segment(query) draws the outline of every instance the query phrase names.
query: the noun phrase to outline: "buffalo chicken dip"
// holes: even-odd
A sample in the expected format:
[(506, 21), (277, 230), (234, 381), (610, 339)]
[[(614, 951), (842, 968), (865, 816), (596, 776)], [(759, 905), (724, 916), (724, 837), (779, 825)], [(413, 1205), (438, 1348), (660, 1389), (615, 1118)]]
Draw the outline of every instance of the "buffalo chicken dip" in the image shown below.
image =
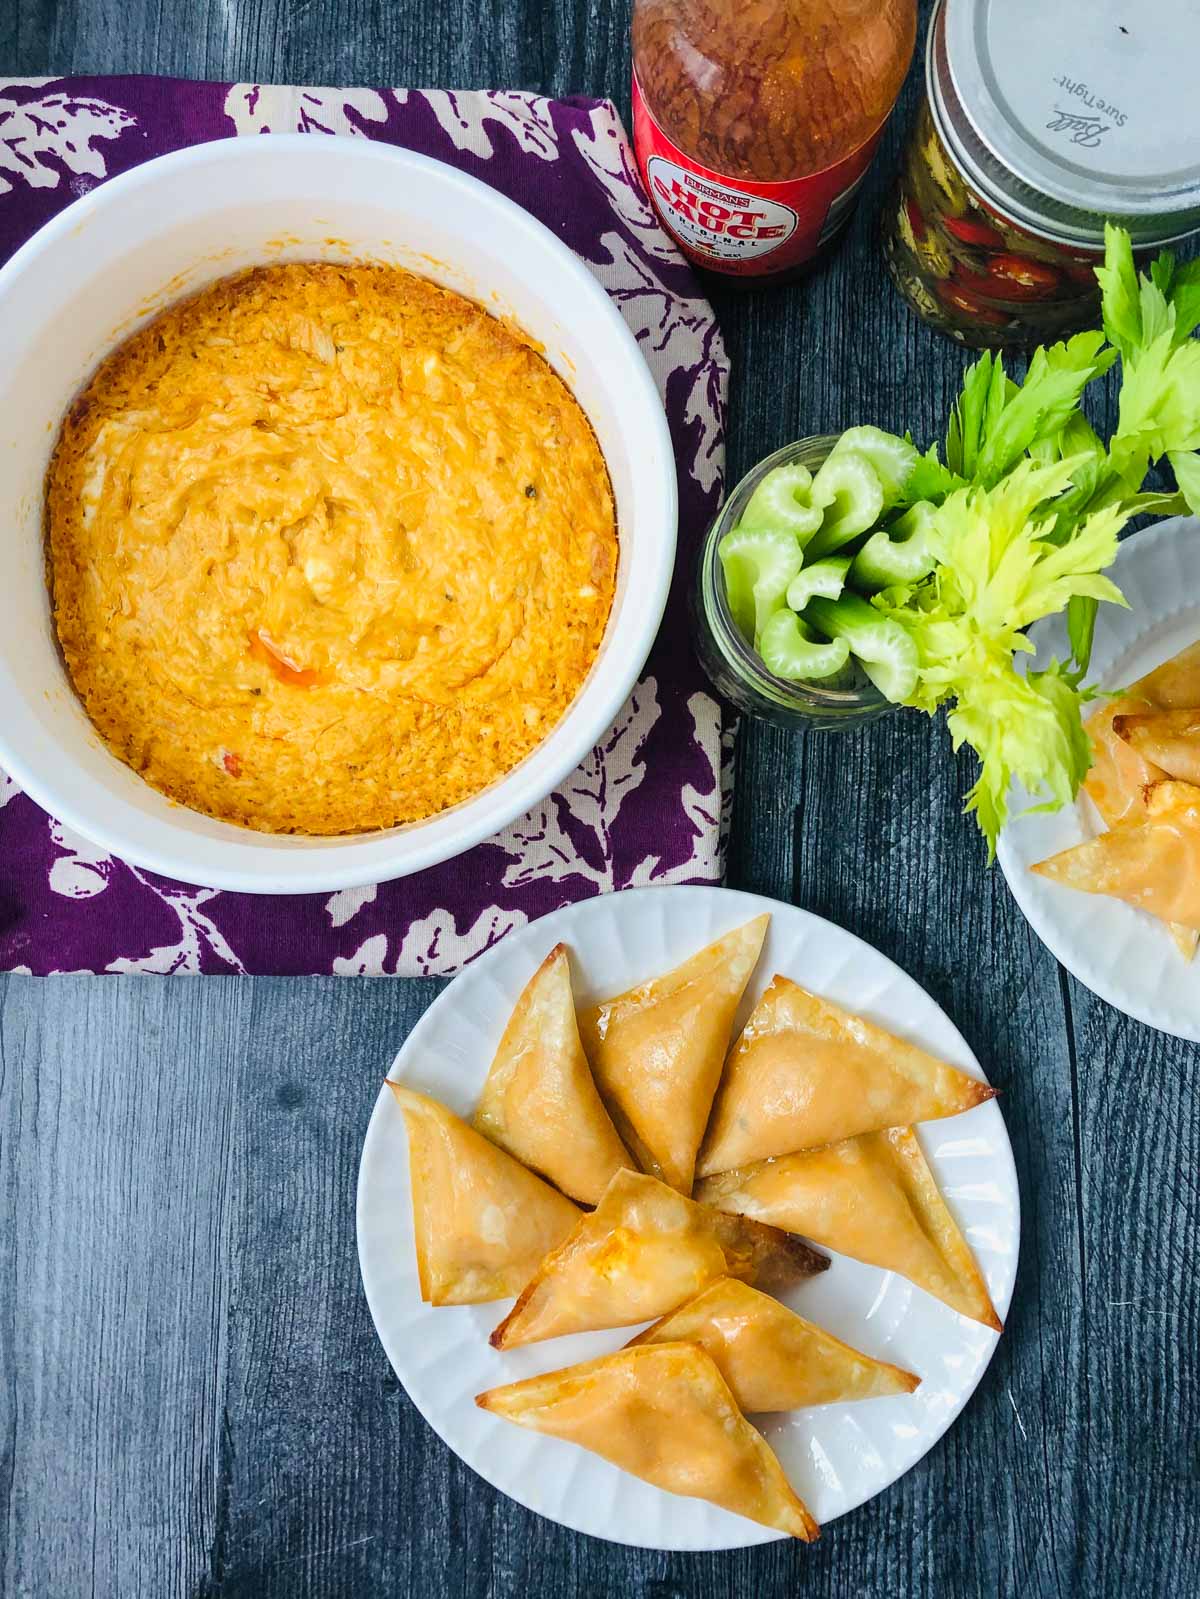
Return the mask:
[(331, 835), (415, 822), (469, 798), (506, 773), (554, 728), (583, 684), (604, 632), (614, 592), (618, 542), (610, 483), (597, 441), (578, 402), (526, 338), (466, 299), (407, 272), (382, 265), (278, 264), (229, 277), (159, 315), (103, 363), (64, 422), (46, 485), (48, 562), (55, 621), (66, 665), (89, 716), (110, 749), (165, 795), (206, 814), (265, 831)]

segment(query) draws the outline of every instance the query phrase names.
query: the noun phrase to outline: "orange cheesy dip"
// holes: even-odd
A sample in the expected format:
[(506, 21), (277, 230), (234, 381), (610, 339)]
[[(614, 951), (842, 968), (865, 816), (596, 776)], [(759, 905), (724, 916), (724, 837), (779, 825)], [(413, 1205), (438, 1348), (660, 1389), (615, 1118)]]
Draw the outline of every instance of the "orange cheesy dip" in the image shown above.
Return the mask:
[(507, 772), (556, 726), (584, 681), (607, 625), (618, 562), (614, 504), (602, 453), (578, 402), (529, 342), (474, 304), (413, 274), (379, 265), (287, 264), (240, 273), (165, 311), (104, 362), (64, 422), (47, 482), (47, 545), (55, 624), (68, 671), (90, 717), (111, 749), (165, 795), (206, 814), (266, 831), (333, 835), (418, 821), (470, 797)]

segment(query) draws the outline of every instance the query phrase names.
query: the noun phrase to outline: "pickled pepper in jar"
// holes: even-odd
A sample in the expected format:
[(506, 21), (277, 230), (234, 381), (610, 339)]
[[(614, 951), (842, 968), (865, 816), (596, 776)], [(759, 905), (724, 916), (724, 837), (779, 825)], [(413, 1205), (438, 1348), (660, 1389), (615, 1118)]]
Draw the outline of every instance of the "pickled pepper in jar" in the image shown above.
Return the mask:
[(635, 149), (641, 173), (661, 220), (687, 257), (708, 270), (759, 280), (792, 276), (815, 258), (843, 227), (910, 64), (916, 36), (917, 0), (635, 0), (633, 19), (633, 110)]
[(1200, 99), (1193, 90), (1194, 62), (1200, 47), (1200, 9), (1194, 0), (1161, 0), (1138, 10), (1081, 0), (935, 0), (926, 45), (925, 90), (882, 232), (890, 272), (902, 296), (924, 320), (969, 347), (1049, 343), (1100, 321), (1100, 300), (1094, 268), (1103, 260), (1105, 222), (1111, 220), (1129, 231), (1139, 261), (1200, 231)]
[(922, 318), (968, 347), (981, 348), (1011, 344), (1049, 343), (1099, 322), (1100, 300), (1095, 268), (1103, 262), (1102, 217), (1090, 250), (1034, 235), (988, 205), (964, 178), (939, 135), (926, 100), (919, 112), (883, 227), (884, 247), (892, 277), (904, 298)]

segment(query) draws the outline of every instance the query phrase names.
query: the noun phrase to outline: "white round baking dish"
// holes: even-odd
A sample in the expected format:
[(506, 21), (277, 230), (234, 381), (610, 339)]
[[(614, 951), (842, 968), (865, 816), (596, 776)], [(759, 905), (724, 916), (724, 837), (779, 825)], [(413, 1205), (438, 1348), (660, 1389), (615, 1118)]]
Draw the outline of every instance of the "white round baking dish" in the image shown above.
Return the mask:
[[(121, 858), (188, 883), (264, 894), (327, 891), (396, 878), (452, 857), (496, 832), (544, 798), (578, 763), (612, 723), (641, 670), (661, 619), (673, 568), (677, 509), (675, 466), (662, 403), (633, 337), (591, 272), (538, 221), (487, 186), (435, 160), (366, 141), (304, 134), (217, 141), (156, 159), (94, 190), (45, 227), (0, 271), (0, 765), (51, 815)], [(94, 731), (66, 678), (52, 628), (43, 559), (43, 479), (63, 412), (101, 359), (131, 330), (177, 297), (244, 266), (271, 259), (387, 259), (465, 294), (526, 329), (569, 384), (594, 426), (611, 475), (618, 510), (620, 555), (616, 596), (606, 636), (590, 675), (562, 722), (515, 770), (471, 800), (419, 824), (373, 833), (319, 839), (269, 835), (213, 820), (166, 799), (110, 754)]]

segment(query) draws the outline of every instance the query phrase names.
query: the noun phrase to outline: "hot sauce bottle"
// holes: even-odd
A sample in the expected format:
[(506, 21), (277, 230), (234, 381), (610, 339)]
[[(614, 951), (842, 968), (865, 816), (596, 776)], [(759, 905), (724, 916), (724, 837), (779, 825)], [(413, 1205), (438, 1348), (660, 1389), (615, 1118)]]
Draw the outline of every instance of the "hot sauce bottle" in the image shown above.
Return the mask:
[(917, 0), (636, 0), (633, 16), (633, 113), (635, 148), (643, 179), (664, 225), (690, 260), (710, 271), (760, 280), (785, 279), (809, 264), (843, 227), (911, 61), (916, 34)]

